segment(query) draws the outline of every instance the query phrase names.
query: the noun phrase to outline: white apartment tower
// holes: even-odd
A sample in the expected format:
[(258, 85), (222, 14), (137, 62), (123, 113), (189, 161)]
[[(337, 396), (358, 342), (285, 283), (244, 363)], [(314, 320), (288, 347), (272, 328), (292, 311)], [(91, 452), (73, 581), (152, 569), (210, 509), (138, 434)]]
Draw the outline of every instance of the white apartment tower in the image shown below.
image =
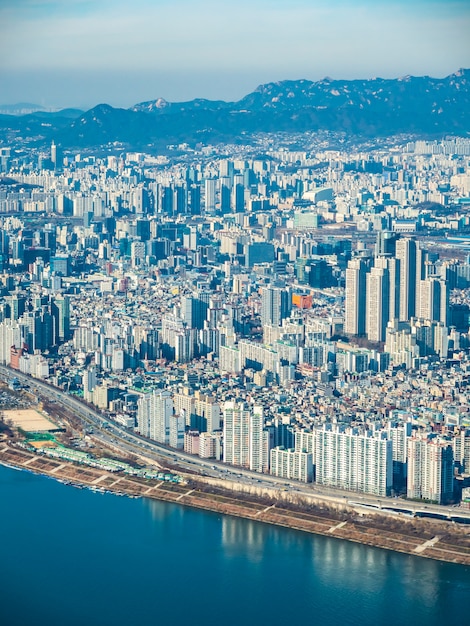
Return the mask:
[(390, 296), (390, 285), (389, 272), (386, 267), (373, 267), (367, 276), (366, 283), (367, 296), (366, 309), (366, 330), (367, 336), (370, 341), (380, 342), (385, 340), (385, 331), (389, 320)]
[(281, 446), (271, 449), (270, 456), (270, 472), (272, 475), (284, 478), (298, 480), (302, 482), (311, 482), (313, 477), (312, 453), (295, 451), (294, 449), (286, 449)]
[(140, 434), (161, 443), (168, 445), (170, 433), (170, 420), (173, 414), (173, 402), (170, 393), (166, 392), (156, 392), (142, 397), (138, 400), (137, 425), (137, 429)]
[(408, 462), (407, 485), (407, 498), (420, 499), (445, 504), (453, 500), (453, 449), (451, 443), (426, 434), (413, 437), (408, 440)]
[(389, 495), (392, 486), (393, 478), (392, 442), (388, 440), (384, 431), (372, 434), (368, 431), (364, 433), (356, 429), (343, 430), (336, 426), (329, 425), (316, 432), (315, 467), (316, 481), (320, 484), (382, 496)]
[(229, 401), (224, 404), (223, 417), (224, 421), (223, 432), (224, 444), (223, 461), (229, 464), (260, 472), (267, 471), (269, 450), (267, 450), (266, 439), (264, 431), (264, 414), (261, 407), (250, 407), (242, 402)]
[(177, 449), (184, 449), (185, 418), (185, 414), (183, 410), (180, 414), (176, 414), (171, 416), (169, 420), (169, 443), (170, 447)]

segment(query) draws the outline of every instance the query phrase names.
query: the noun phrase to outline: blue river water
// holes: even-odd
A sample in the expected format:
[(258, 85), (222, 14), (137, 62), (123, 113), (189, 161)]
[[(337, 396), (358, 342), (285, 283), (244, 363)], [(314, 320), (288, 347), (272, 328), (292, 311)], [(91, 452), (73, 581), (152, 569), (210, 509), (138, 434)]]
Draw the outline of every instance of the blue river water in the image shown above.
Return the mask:
[(115, 496), (67, 486), (49, 478), (0, 466), (0, 624), (7, 626), (122, 626), (173, 625), (271, 626), (308, 624), (365, 626), (372, 625), (470, 625), (470, 569), (304, 533), (159, 502)]

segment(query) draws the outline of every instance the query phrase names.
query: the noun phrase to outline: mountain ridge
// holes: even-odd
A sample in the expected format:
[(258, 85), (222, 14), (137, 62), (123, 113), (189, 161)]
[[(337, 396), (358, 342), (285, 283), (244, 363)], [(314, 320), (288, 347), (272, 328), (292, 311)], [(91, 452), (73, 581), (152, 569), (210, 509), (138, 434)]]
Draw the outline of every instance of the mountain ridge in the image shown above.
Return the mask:
[[(38, 141), (53, 138), (67, 148), (90, 148), (117, 143), (133, 149), (156, 148), (175, 143), (229, 142), (246, 140), (246, 136), (255, 133), (285, 132), (298, 133), (324, 130), (364, 137), (392, 135), (405, 133), (427, 135), (454, 134), (467, 135), (470, 131), (470, 69), (461, 69), (443, 78), (406, 76), (394, 79), (377, 78), (345, 80), (326, 77), (318, 81), (310, 81), (306, 79), (280, 81), (261, 84), (252, 92), (235, 102), (199, 98), (184, 102), (169, 102), (163, 98), (138, 103), (128, 108), (119, 108), (103, 103), (73, 118), (73, 110), (69, 116), (69, 124), (62, 113), (49, 114), (50, 129), (44, 129), (44, 114), (15, 117), (18, 126), (27, 121), (24, 131), (39, 133)], [(14, 126), (11, 116), (0, 116), (0, 138), (10, 119), (10, 127)]]

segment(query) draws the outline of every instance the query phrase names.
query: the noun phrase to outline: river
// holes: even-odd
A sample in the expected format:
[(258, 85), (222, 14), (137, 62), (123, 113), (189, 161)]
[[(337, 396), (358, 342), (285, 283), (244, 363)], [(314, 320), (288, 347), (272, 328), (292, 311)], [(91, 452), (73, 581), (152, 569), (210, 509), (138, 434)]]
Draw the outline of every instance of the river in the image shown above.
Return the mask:
[(116, 626), (179, 625), (268, 626), (307, 624), (366, 626), (469, 624), (470, 568), (391, 552), (331, 538), (312, 535), (161, 502), (102, 494), (61, 484), (53, 479), (0, 466), (0, 623), (9, 626)]

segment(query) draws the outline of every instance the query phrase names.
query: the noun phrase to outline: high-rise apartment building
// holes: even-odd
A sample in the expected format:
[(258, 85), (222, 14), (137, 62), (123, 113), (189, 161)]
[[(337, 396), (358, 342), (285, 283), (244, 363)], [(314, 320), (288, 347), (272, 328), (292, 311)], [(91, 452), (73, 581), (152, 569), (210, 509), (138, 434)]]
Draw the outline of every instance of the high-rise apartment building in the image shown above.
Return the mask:
[(284, 478), (298, 480), (302, 482), (311, 482), (313, 478), (313, 471), (312, 454), (310, 453), (289, 449), (279, 446), (271, 450), (270, 455), (270, 472), (272, 475)]
[(212, 397), (202, 394), (198, 391), (195, 392), (195, 405), (196, 427), (202, 432), (207, 432), (211, 433), (220, 429), (220, 406)]
[(445, 504), (453, 500), (453, 464), (454, 459), (452, 446), (450, 442), (441, 440), (436, 437), (427, 434), (414, 436), (408, 440), (408, 459), (407, 498), (426, 500), (440, 504)]
[(212, 215), (215, 211), (216, 205), (216, 198), (217, 180), (210, 178), (205, 180), (205, 212)]
[(250, 420), (251, 414), (246, 405), (242, 402), (229, 401), (225, 403), (223, 413), (223, 433), (224, 439), (223, 462), (230, 464), (249, 468), (250, 464)]
[(416, 241), (410, 238), (397, 239), (396, 246), (396, 258), (400, 261), (399, 276), (399, 319), (403, 321), (408, 321), (415, 315), (417, 294), (417, 284), (419, 273), (417, 275), (417, 249), (419, 245)]
[(416, 313), (418, 317), (431, 321), (443, 322), (447, 327), (448, 322), (449, 296), (446, 281), (439, 278), (431, 276), (420, 281), (420, 297)]
[(173, 403), (170, 392), (156, 392), (142, 397), (138, 400), (137, 425), (138, 432), (142, 435), (161, 443), (168, 445), (170, 433), (170, 420), (173, 414)]
[(229, 464), (244, 467), (258, 472), (267, 471), (269, 462), (269, 449), (266, 443), (267, 439), (264, 434), (264, 416), (262, 407), (250, 407), (242, 402), (229, 401), (224, 404), (223, 416), (224, 420), (223, 433), (224, 442), (223, 461)]
[(380, 342), (385, 340), (385, 331), (389, 320), (390, 298), (390, 279), (387, 267), (373, 267), (367, 275), (366, 280), (366, 291), (367, 295), (366, 312), (366, 330), (367, 336), (370, 341)]
[(392, 487), (393, 477), (393, 462), (392, 443), (387, 437), (385, 432), (374, 433), (361, 431), (357, 429), (343, 429), (337, 426), (327, 425), (321, 430), (316, 431), (315, 468), (316, 481), (320, 484), (382, 496), (389, 495)]
[(289, 316), (291, 309), (291, 295), (289, 289), (278, 287), (268, 286), (261, 289), (261, 319), (262, 325), (271, 324), (281, 326), (283, 320)]
[(363, 259), (359, 258), (354, 258), (349, 261), (346, 271), (346, 304), (345, 325), (344, 329), (347, 334), (356, 335), (364, 335), (366, 330), (366, 284), (367, 268)]

